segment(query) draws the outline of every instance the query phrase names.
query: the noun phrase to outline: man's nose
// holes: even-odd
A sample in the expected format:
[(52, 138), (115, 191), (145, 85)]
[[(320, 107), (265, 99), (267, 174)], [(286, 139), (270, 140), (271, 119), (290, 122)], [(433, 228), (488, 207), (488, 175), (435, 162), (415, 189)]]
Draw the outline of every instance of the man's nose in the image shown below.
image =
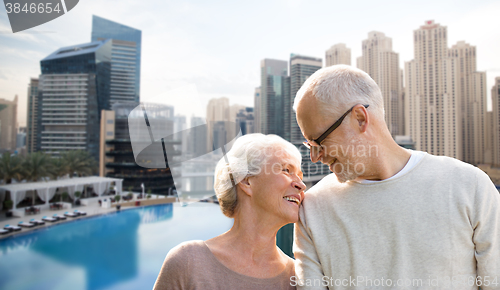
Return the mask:
[(323, 154), (323, 150), (321, 150), (321, 147), (317, 146), (312, 146), (310, 149), (310, 158), (313, 163), (316, 163), (320, 159)]

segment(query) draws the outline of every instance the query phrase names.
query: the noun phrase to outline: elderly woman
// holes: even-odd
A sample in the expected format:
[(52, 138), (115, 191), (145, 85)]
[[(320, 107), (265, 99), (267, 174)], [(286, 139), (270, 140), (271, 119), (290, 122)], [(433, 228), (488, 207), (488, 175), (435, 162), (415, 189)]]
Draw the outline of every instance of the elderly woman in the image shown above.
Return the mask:
[(156, 289), (255, 289), (261, 290), (292, 289), (290, 277), (294, 275), (294, 262), (276, 246), (276, 233), (283, 226), (297, 221), (299, 206), (304, 196), (305, 185), (302, 181), (301, 162), (301, 155), (295, 146), (275, 135), (250, 134), (238, 138), (229, 152), (221, 159), (216, 168), (214, 188), (222, 211), (226, 216), (234, 219), (234, 224), (228, 232), (206, 241), (195, 241), (185, 242), (172, 249), (167, 255), (154, 287)]

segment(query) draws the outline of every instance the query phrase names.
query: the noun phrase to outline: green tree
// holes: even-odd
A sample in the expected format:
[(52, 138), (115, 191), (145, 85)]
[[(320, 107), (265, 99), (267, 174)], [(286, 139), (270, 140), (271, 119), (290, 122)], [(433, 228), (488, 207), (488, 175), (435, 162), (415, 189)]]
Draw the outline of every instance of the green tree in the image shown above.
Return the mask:
[(62, 154), (62, 159), (65, 165), (67, 172), (71, 179), (75, 173), (79, 177), (91, 175), (97, 171), (97, 163), (87, 151), (79, 150), (72, 150), (66, 152)]
[(41, 178), (50, 176), (53, 171), (53, 163), (49, 155), (41, 152), (32, 153), (25, 158), (22, 165), (25, 176), (28, 181), (38, 182)]
[[(75, 173), (78, 177), (87, 176), (97, 173), (97, 163), (91, 155), (87, 151), (81, 150), (70, 150), (62, 154), (61, 158), (64, 165), (65, 171), (71, 179)], [(86, 196), (88, 191), (87, 188), (87, 184), (84, 187), (84, 192), (83, 196)]]
[(67, 166), (62, 158), (52, 158), (51, 161), (52, 163), (50, 175), (54, 180), (58, 178), (58, 177), (62, 177), (66, 175), (68, 172)]
[(4, 181), (5, 184), (9, 184), (12, 183), (12, 179), (15, 179), (19, 181), (23, 180), (24, 178), (22, 163), (22, 158), (16, 155), (12, 156), (7, 152), (1, 156), (0, 161), (0, 176)]

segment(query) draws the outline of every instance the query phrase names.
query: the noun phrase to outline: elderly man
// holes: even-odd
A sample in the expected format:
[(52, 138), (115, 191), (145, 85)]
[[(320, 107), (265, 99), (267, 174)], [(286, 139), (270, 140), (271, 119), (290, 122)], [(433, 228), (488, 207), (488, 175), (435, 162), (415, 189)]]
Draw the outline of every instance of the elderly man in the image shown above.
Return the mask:
[(296, 95), (294, 109), (312, 161), (327, 164), (332, 172), (307, 192), (299, 213), (300, 220), (295, 226), (295, 240), (294, 249), (297, 277), (291, 278), (291, 283), (306, 289), (435, 289), (479, 289), (500, 289), (500, 195), (486, 174), (473, 166), (449, 157), (431, 155), (424, 152), (408, 150), (396, 145), (385, 123), (382, 94), (376, 83), (364, 72), (349, 66), (339, 65), (320, 69), (309, 78)]

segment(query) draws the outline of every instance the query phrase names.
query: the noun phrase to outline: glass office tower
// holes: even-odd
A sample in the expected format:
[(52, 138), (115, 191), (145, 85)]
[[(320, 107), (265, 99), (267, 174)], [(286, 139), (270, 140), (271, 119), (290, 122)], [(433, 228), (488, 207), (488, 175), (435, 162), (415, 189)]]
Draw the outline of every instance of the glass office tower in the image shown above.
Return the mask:
[(62, 48), (41, 60), (41, 68), (42, 74), (39, 79), (37, 111), (37, 134), (36, 151), (43, 151), (54, 156), (58, 156), (65, 151), (72, 150), (87, 150), (97, 161), (99, 156), (99, 129), (100, 111), (111, 107), (110, 106), (111, 40), (99, 41)]
[(142, 31), (93, 15), (92, 22), (92, 30), (91, 41), (96, 41), (100, 40), (111, 39), (112, 47), (111, 76), (111, 90), (110, 101), (111, 105), (118, 102), (139, 102), (140, 96), (140, 80), (141, 48)]

